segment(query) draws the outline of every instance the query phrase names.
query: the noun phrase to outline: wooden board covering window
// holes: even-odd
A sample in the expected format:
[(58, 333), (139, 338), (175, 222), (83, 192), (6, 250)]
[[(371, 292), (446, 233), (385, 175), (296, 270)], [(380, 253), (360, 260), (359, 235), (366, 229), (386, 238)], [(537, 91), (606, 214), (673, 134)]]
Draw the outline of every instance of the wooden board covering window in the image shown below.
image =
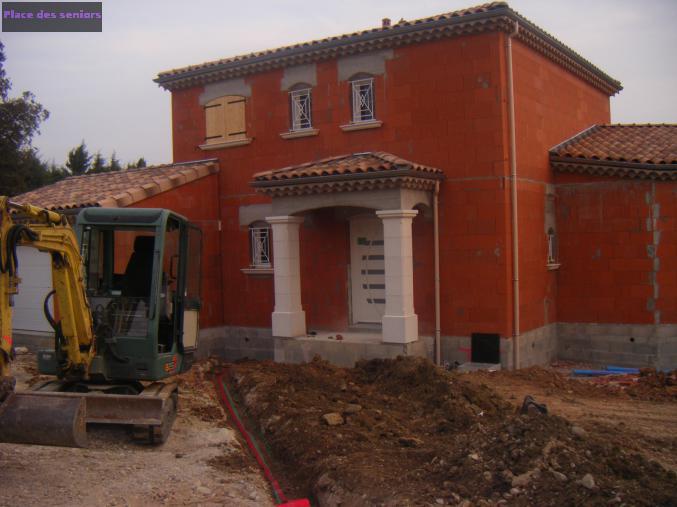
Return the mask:
[(212, 100), (205, 105), (206, 128), (205, 141), (209, 144), (213, 144), (246, 139), (245, 110), (245, 98), (240, 96), (225, 96)]

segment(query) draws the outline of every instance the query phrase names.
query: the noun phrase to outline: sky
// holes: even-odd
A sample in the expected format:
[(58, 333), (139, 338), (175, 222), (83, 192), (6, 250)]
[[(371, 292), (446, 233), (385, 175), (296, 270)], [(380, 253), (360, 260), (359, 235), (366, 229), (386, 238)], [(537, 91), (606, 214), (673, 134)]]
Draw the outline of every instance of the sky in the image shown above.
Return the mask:
[[(297, 0), (252, 0), (248, 2), (225, 0), (107, 0), (103, 2), (103, 31), (99, 33), (0, 33), (0, 40), (5, 44), (6, 70), (13, 84), (12, 96), (29, 89), (51, 114), (33, 143), (44, 160), (64, 164), (69, 150), (84, 140), (91, 153), (98, 151), (108, 158), (113, 151), (125, 163), (143, 156), (151, 164), (172, 162), (170, 94), (151, 81), (160, 71), (256, 51), (379, 26), (385, 16), (393, 20), (421, 18), (479, 4), (483, 0), (344, 0), (340, 2), (312, 2)], [(673, 27), (677, 16), (677, 0), (511, 0), (509, 6), (621, 82), (625, 88), (611, 100), (612, 121), (624, 123), (677, 123), (677, 30)]]

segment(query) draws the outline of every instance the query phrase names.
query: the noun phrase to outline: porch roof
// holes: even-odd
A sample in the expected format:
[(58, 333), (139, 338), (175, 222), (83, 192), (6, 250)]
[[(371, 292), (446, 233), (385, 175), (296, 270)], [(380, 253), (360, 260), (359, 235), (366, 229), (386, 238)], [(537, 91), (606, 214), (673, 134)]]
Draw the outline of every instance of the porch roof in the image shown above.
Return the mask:
[(385, 152), (364, 152), (337, 156), (293, 166), (256, 173), (251, 184), (258, 192), (271, 196), (297, 195), (319, 193), (385, 189), (389, 188), (432, 189), (436, 181), (444, 178), (443, 172), (439, 169), (409, 161)]

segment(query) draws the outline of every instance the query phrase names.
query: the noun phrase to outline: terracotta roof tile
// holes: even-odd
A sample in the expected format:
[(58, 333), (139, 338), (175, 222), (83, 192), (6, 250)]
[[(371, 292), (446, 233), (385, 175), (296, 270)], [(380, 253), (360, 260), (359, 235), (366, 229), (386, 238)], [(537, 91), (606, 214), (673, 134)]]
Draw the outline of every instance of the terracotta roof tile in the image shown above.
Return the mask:
[(610, 125), (597, 125), (579, 134), (562, 144), (554, 148), (550, 153), (559, 157), (567, 157), (649, 164), (677, 164), (677, 124), (612, 124)]
[(394, 155), (382, 152), (366, 152), (328, 158), (299, 165), (255, 174), (251, 184), (259, 192), (271, 197), (323, 193), (350, 192), (366, 190), (376, 190), (392, 188), (404, 188), (428, 190), (434, 187), (435, 181), (444, 178), (442, 170), (401, 159)]
[(498, 1), (410, 21), (404, 20), (386, 27), (381, 26), (365, 30), (217, 60), (161, 72), (154, 81), (169, 90), (210, 83), (272, 69), (297, 65), (424, 41), (433, 39), (494, 31), (512, 32), (515, 21), (519, 23), (520, 30), (516, 37), (523, 43), (609, 94), (614, 94), (622, 89), (621, 83), (612, 78), (564, 44), (510, 8), (506, 2)]
[(612, 124), (608, 125), (596, 125), (580, 133), (550, 150), (551, 167), (563, 172), (574, 172), (605, 176), (669, 180), (677, 179), (677, 124)]
[(260, 172), (254, 175), (254, 182), (271, 181), (283, 182), (285, 180), (297, 180), (300, 184), (304, 178), (323, 176), (330, 176), (372, 173), (381, 173), (400, 169), (418, 172), (422, 175), (443, 175), (442, 171), (438, 169), (408, 161), (391, 154), (383, 152), (366, 152), (353, 154), (337, 156), (303, 164), (270, 171)]
[(73, 176), (47, 186), (13, 197), (13, 201), (30, 204), (53, 210), (62, 210), (86, 207), (125, 207), (157, 194), (180, 186), (189, 182), (218, 172), (218, 162), (213, 159), (187, 163), (155, 166), (114, 172)]

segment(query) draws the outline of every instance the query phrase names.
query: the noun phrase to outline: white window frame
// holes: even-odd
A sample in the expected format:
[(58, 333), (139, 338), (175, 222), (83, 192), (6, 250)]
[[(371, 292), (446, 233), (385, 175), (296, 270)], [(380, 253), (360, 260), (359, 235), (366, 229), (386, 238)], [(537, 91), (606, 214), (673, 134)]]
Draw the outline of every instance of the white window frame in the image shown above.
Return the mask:
[(376, 120), (374, 98), (374, 78), (364, 78), (351, 81), (352, 97), (352, 123), (357, 123), (372, 122)]
[(291, 115), (291, 131), (299, 131), (313, 128), (312, 123), (312, 105), (311, 88), (303, 88), (305, 89), (294, 90), (289, 93), (290, 97)]
[(271, 238), (271, 230), (270, 226), (261, 222), (253, 223), (249, 228), (249, 234), (251, 258), (250, 259), (250, 267), (257, 269), (268, 269), (272, 267), (271, 258), (270, 240)]

